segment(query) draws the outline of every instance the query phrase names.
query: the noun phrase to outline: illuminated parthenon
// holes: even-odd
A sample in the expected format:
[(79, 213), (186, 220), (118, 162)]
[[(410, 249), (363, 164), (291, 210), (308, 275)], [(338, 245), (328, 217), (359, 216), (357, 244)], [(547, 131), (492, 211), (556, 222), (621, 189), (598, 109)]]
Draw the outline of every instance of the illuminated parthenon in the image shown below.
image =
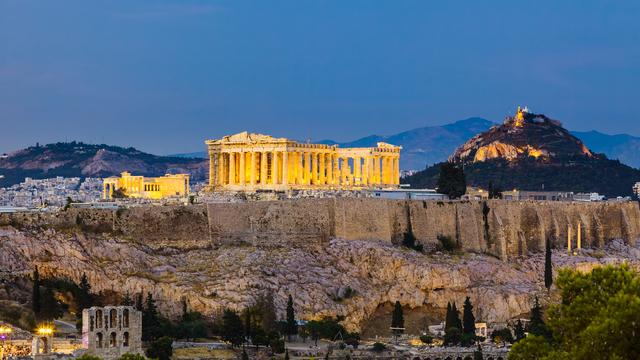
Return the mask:
[(251, 191), (256, 190), (320, 189), (349, 189), (398, 187), (400, 178), (399, 159), (401, 147), (381, 142), (376, 147), (366, 148), (341, 148), (336, 145), (314, 144), (301, 143), (284, 138), (276, 138), (266, 135), (243, 132), (238, 134), (223, 137), (221, 140), (206, 140), (210, 159), (209, 182), (211, 190)]

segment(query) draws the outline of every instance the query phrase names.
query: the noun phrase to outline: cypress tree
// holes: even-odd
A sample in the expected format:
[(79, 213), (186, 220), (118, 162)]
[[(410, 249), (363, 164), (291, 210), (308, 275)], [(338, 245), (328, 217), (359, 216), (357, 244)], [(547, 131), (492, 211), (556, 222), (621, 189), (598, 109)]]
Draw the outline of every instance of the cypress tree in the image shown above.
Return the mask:
[(144, 307), (143, 296), (142, 292), (141, 292), (136, 295), (136, 299), (135, 306), (138, 311), (144, 311)]
[(41, 299), (40, 320), (51, 321), (58, 318), (62, 316), (62, 310), (59, 303), (55, 297), (53, 290), (50, 285), (45, 285), (44, 288)]
[(158, 316), (157, 307), (151, 293), (149, 292), (146, 299), (145, 306), (142, 313), (142, 323), (143, 332), (142, 337), (144, 341), (152, 340), (156, 339), (159, 333), (160, 329), (160, 324)]
[(550, 242), (547, 238), (546, 245), (545, 258), (544, 279), (545, 283), (545, 287), (549, 290), (552, 285), (553, 281), (552, 267), (551, 248)]
[(519, 319), (516, 323), (514, 330), (515, 336), (515, 340), (518, 341), (524, 338), (525, 338), (525, 332), (524, 327), (521, 321)]
[(470, 297), (466, 297), (463, 307), (463, 330), (462, 328), (464, 334), (475, 334), (475, 318), (473, 314), (473, 307), (470, 301)]
[(33, 274), (33, 278), (32, 301), (32, 309), (37, 319), (40, 315), (41, 311), (41, 298), (40, 287), (41, 285), (39, 273), (37, 266), (36, 266)]
[[(395, 303), (394, 310), (392, 316), (391, 328), (404, 328), (404, 322), (403, 311), (401, 305), (398, 300)], [(394, 333), (398, 334), (402, 333), (402, 330), (394, 330), (393, 329)]]
[(445, 318), (445, 324), (444, 328), (445, 330), (451, 327), (452, 327), (452, 309), (451, 304), (449, 301), (447, 305), (447, 310)]
[(297, 326), (295, 318), (295, 312), (294, 310), (292, 297), (293, 296), (289, 295), (287, 304), (286, 313), (286, 325), (287, 335), (293, 335), (297, 334)]
[(551, 335), (543, 319), (543, 314), (541, 305), (540, 305), (537, 297), (535, 297), (534, 304), (531, 310), (531, 317), (529, 325), (529, 333), (549, 338)]
[(463, 328), (462, 326), (462, 322), (460, 319), (460, 315), (458, 310), (457, 309), (455, 302), (453, 302), (452, 307), (451, 314), (452, 312), (451, 318), (452, 316), (452, 327), (456, 328), (462, 332)]

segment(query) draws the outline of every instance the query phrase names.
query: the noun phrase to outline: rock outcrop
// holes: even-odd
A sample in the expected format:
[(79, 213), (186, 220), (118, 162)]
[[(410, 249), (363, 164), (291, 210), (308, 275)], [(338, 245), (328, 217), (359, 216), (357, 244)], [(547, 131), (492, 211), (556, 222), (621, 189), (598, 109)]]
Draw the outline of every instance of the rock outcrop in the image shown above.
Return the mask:
[[(636, 203), (589, 204), (514, 202), (492, 201), (487, 203), (457, 202), (412, 202), (371, 199), (318, 199), (287, 201), (164, 207), (139, 207), (114, 211), (73, 209), (53, 214), (43, 213), (0, 214), (0, 269), (2, 274), (23, 275), (38, 266), (42, 276), (62, 276), (77, 281), (86, 273), (94, 291), (151, 292), (158, 299), (161, 310), (177, 315), (180, 301), (185, 298), (191, 307), (211, 315), (226, 307), (242, 309), (266, 291), (274, 292), (276, 305), (283, 315), (288, 294), (293, 294), (298, 315), (303, 318), (344, 315), (349, 330), (366, 330), (367, 320), (376, 315), (380, 307), (397, 300), (414, 313), (439, 318), (448, 301), (462, 302), (469, 295), (477, 311), (476, 318), (491, 322), (502, 322), (527, 312), (534, 294), (542, 291), (543, 255), (541, 251), (544, 238), (554, 239), (556, 268), (562, 265), (588, 269), (596, 264), (627, 260), (636, 265), (640, 255), (635, 245), (640, 233), (640, 210)], [(565, 256), (566, 224), (575, 224), (582, 220), (584, 253), (579, 256)], [(438, 235), (450, 236), (461, 244), (463, 251), (455, 255), (435, 251)], [(427, 247), (427, 255), (397, 245), (408, 230)]]

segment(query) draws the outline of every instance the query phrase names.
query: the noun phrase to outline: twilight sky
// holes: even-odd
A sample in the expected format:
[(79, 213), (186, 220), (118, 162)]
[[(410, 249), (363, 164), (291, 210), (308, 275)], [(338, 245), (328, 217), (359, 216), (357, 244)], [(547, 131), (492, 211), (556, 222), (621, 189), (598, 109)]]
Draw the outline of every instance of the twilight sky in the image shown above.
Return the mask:
[(454, 1), (351, 0), (201, 1), (181, 0), (71, 1), (0, 0), (0, 153), (34, 144), (73, 140), (131, 146), (159, 154), (205, 150), (203, 140), (246, 130), (300, 139), (348, 140), (372, 134), (391, 134), (421, 126), (439, 125), (475, 115), (498, 121), (520, 104), (560, 120), (571, 130), (589, 130), (640, 135), (640, 117), (635, 109), (640, 99), (640, 1)]

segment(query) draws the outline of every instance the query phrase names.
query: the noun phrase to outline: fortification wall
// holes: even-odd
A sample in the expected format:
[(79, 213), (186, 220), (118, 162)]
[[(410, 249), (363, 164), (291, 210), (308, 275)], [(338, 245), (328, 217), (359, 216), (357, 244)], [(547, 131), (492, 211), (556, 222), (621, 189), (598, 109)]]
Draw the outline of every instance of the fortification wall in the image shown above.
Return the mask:
[(115, 210), (87, 209), (71, 209), (55, 213), (26, 213), (0, 214), (0, 225), (10, 225), (16, 228), (33, 227), (63, 229), (79, 229), (86, 232), (108, 233), (155, 248), (203, 248), (228, 244), (277, 245), (288, 242), (322, 244), (334, 237), (350, 240), (365, 240), (400, 243), (407, 233), (412, 233), (418, 242), (429, 248), (435, 248), (439, 243), (438, 236), (447, 236), (457, 242), (463, 250), (489, 253), (503, 259), (543, 250), (547, 238), (558, 248), (566, 247), (568, 227), (572, 226), (575, 238), (578, 223), (582, 224), (582, 247), (601, 247), (611, 239), (623, 239), (626, 243), (634, 244), (640, 236), (640, 208), (636, 202), (602, 202), (596, 203), (489, 201), (457, 202), (411, 201), (363, 198), (338, 198), (334, 199), (312, 199), (178, 206), (152, 206)]
[(409, 201), (362, 198), (340, 198), (336, 199), (312, 199), (254, 203), (222, 204), (209, 204), (208, 209), (211, 238), (214, 244), (227, 244), (242, 241), (256, 244), (265, 241), (325, 241), (329, 238), (336, 237), (351, 240), (367, 240), (400, 243), (407, 233), (412, 233), (417, 241), (428, 247), (436, 248), (439, 243), (438, 236), (448, 236), (461, 246), (462, 250), (490, 253), (503, 259), (543, 250), (547, 238), (558, 248), (566, 247), (568, 229), (571, 225), (575, 244), (578, 224), (581, 224), (582, 247), (600, 247), (612, 239), (623, 239), (626, 243), (633, 244), (640, 238), (640, 209), (637, 203), (588, 203), (512, 201), (459, 202)]

